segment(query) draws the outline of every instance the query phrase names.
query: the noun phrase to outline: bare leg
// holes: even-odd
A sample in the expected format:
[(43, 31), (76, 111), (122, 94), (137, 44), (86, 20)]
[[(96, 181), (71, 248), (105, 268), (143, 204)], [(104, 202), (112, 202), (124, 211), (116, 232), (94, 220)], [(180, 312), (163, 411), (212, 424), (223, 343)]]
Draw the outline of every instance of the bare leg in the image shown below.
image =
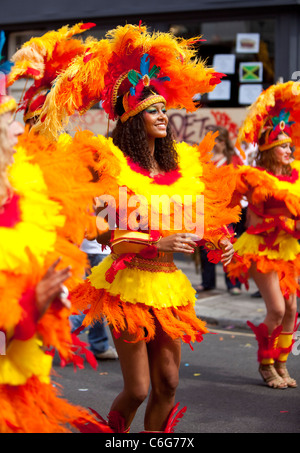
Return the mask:
[(297, 309), (297, 298), (296, 294), (291, 294), (289, 298), (290, 299), (285, 300), (285, 312), (284, 317), (282, 323), (284, 332), (293, 332), (294, 330), (294, 326), (296, 317)]
[(267, 326), (270, 334), (275, 328), (282, 324), (283, 319), (285, 314), (285, 301), (280, 289), (278, 274), (274, 271), (267, 273), (262, 273), (257, 270), (255, 263), (252, 263), (251, 270), (251, 275), (255, 282), (264, 300), (266, 307), (267, 313), (264, 322)]
[(114, 338), (115, 347), (118, 353), (120, 363), (123, 376), (124, 386), (122, 391), (115, 399), (111, 407), (111, 411), (118, 411), (125, 419), (126, 428), (129, 427), (133, 419), (138, 408), (146, 398), (148, 394), (150, 382), (150, 378), (148, 356), (147, 348), (145, 342), (141, 341), (136, 343), (131, 343), (125, 342), (133, 340), (125, 331), (119, 339)]
[[(272, 334), (275, 328), (281, 325), (285, 315), (286, 307), (284, 298), (281, 292), (278, 275), (275, 271), (264, 273), (259, 272), (256, 267), (256, 263), (252, 263), (251, 270), (251, 274), (265, 302), (267, 313), (264, 322), (268, 329), (269, 334)], [(259, 372), (269, 387), (282, 389), (286, 388), (286, 384), (276, 371), (274, 365), (274, 360), (270, 361), (262, 360), (259, 367)]]
[(175, 403), (175, 395), (179, 380), (179, 370), (181, 355), (181, 344), (180, 339), (172, 340), (162, 329), (159, 323), (156, 321), (156, 334), (155, 339), (148, 344), (148, 350), (152, 388), (145, 414), (145, 430), (152, 431), (164, 431), (166, 420)]
[[(283, 326), (282, 334), (280, 335), (278, 345), (284, 348), (288, 348), (292, 345), (292, 341), (295, 321), (297, 309), (297, 298), (296, 294), (291, 294), (288, 300), (286, 300), (286, 310), (282, 324)], [(289, 353), (282, 352), (275, 364), (275, 368), (278, 374), (282, 377), (284, 381), (289, 387), (296, 388), (297, 384), (296, 380), (291, 377), (287, 369), (286, 364)]]

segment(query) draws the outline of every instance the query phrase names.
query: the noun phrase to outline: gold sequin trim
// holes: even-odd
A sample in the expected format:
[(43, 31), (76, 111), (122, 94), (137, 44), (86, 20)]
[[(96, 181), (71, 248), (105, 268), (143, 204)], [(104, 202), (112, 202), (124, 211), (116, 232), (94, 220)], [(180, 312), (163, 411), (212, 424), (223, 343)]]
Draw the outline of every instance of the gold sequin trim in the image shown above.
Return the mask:
[[(157, 272), (172, 273), (178, 270), (176, 266), (173, 262), (165, 262), (157, 261), (149, 259), (142, 258), (135, 256), (131, 261), (126, 263), (126, 267), (131, 269), (135, 269), (143, 271), (153, 272)], [(120, 256), (116, 254), (112, 254), (111, 256), (114, 261)]]

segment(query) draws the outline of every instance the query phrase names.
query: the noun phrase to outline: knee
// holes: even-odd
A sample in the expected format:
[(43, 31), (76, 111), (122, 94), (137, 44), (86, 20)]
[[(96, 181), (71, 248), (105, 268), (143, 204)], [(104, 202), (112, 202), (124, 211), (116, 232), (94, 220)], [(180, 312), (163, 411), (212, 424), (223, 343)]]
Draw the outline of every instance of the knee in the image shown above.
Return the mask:
[(288, 300), (286, 300), (286, 310), (288, 310), (290, 312), (295, 312), (296, 314), (297, 308), (297, 299), (296, 294), (292, 294)]
[(296, 295), (292, 295), (287, 301), (286, 299), (286, 308), (285, 306), (286, 315), (291, 317), (295, 318), (297, 311), (297, 300)]
[(167, 380), (165, 384), (166, 388), (166, 392), (167, 392), (170, 397), (171, 395), (171, 397), (175, 395), (179, 382), (179, 378), (177, 374), (176, 376), (172, 376), (172, 378), (168, 379)]
[(274, 324), (279, 325), (282, 323), (283, 318), (285, 314), (285, 310), (284, 307), (275, 307), (271, 309), (270, 308), (268, 315), (269, 313), (270, 319), (271, 317), (274, 323)]
[(138, 406), (142, 404), (144, 402), (148, 395), (149, 387), (145, 385), (141, 385), (133, 388), (127, 389), (127, 393), (131, 401), (134, 401), (136, 406)]
[(152, 383), (152, 388), (155, 393), (159, 395), (163, 394), (163, 395), (171, 398), (175, 395), (179, 382), (179, 378), (178, 373), (171, 373), (173, 374), (166, 375), (162, 377), (156, 383)]

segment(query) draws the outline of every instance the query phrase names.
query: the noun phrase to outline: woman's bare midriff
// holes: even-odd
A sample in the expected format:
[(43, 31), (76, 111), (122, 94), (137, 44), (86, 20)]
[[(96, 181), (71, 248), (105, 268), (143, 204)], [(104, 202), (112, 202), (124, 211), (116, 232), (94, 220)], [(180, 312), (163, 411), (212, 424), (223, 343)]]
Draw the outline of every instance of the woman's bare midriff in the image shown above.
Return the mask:
[[(162, 262), (166, 262), (170, 263), (173, 262), (173, 253), (171, 252), (159, 252), (157, 256), (153, 258), (150, 258), (154, 261)], [(140, 256), (139, 254), (138, 256)]]

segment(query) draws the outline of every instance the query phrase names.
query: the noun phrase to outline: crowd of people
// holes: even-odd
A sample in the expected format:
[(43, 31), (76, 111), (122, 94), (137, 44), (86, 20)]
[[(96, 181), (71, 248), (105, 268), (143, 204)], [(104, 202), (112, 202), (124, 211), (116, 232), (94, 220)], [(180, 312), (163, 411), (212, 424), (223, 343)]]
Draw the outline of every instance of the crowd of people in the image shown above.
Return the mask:
[[(94, 24), (78, 24), (31, 39), (15, 54), (7, 85), (11, 85), (20, 78), (34, 78), (19, 107), (24, 113), (25, 129), (12, 118), (18, 104), (11, 98), (1, 95), (0, 112), (0, 242), (0, 282), (1, 302), (0, 331), (5, 333), (7, 344), (6, 355), (0, 356), (0, 432), (66, 432), (70, 430), (127, 433), (139, 407), (148, 397), (144, 419), (144, 432), (171, 432), (186, 410), (176, 404), (182, 343), (204, 342), (209, 328), (196, 314), (194, 308), (197, 291), (215, 287), (215, 263), (222, 263), (227, 289), (234, 295), (253, 278), (266, 305), (266, 320), (258, 326), (249, 323), (258, 341), (259, 371), (267, 386), (278, 389), (298, 387), (286, 368), (296, 324), (298, 280), (300, 268), (300, 219), (299, 162), (293, 148), (298, 146), (299, 102), (290, 82), (270, 86), (253, 105), (239, 133), (238, 141), (245, 149), (254, 143), (257, 147), (254, 163), (242, 159), (231, 143), (225, 128), (212, 128), (196, 146), (176, 142), (168, 121), (167, 108), (196, 109), (195, 95), (212, 91), (224, 76), (195, 58), (197, 38), (189, 40), (179, 39), (169, 33), (149, 32), (145, 26), (126, 25), (109, 31), (104, 39), (75, 39), (74, 35), (91, 28)], [(82, 352), (93, 367), (96, 359), (119, 358), (123, 389), (115, 398), (106, 419), (94, 411), (75, 406), (62, 398), (51, 385), (51, 346), (58, 351), (64, 363), (72, 362), (82, 366)], [(95, 136), (89, 131), (78, 131), (73, 137), (63, 132), (75, 111), (83, 113), (100, 100), (110, 120), (117, 121), (111, 137)], [(194, 289), (186, 277), (174, 264), (174, 253), (192, 254), (200, 247), (203, 280), (201, 288)], [(85, 328), (89, 329), (90, 350), (75, 336)], [(110, 329), (115, 347), (109, 346), (105, 323)], [(212, 266), (209, 278), (205, 272), (207, 265)], [(32, 59), (32, 49), (41, 57)]]

